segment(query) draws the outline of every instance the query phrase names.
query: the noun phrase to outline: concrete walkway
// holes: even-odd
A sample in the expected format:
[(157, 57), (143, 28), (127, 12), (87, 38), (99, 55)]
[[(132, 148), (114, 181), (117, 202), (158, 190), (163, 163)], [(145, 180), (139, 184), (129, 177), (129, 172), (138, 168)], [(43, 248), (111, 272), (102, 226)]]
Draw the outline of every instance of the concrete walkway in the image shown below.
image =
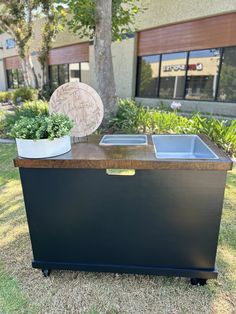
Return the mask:
[(0, 137), (0, 143), (10, 144), (15, 143), (15, 140), (11, 139), (1, 139)]

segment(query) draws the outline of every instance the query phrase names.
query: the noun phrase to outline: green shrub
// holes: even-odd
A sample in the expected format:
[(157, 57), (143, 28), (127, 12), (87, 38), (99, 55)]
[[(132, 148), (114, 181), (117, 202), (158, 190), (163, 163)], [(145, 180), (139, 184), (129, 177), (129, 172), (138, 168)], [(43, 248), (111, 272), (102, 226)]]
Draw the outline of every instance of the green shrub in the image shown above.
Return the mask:
[(5, 119), (5, 115), (4, 111), (0, 109), (0, 138), (5, 138), (5, 122), (4, 124)]
[(5, 91), (7, 92), (0, 92), (0, 103), (6, 103), (11, 100), (13, 99), (13, 92)]
[(120, 98), (118, 111), (116, 117), (111, 120), (110, 121), (110, 125), (113, 129), (117, 130), (121, 130), (126, 133), (136, 133), (138, 125), (137, 124), (137, 119), (139, 108), (136, 104), (132, 99), (121, 99)]
[(214, 142), (220, 147), (222, 147), (224, 150), (233, 155), (236, 155), (236, 119), (230, 122), (226, 120), (219, 120), (214, 118), (210, 118), (202, 117), (198, 114), (194, 114), (190, 120), (191, 124), (191, 133), (200, 133), (205, 134)]
[(5, 112), (4, 111), (0, 109), (0, 120), (4, 118), (5, 114)]
[(110, 127), (114, 132), (127, 133), (140, 133), (163, 134), (167, 133), (174, 134), (206, 134), (210, 139), (227, 152), (232, 155), (236, 155), (236, 121), (221, 121), (212, 117), (203, 117), (197, 113), (189, 118), (179, 115), (175, 112), (166, 112), (156, 109), (140, 106), (130, 99), (122, 99), (119, 103), (118, 111), (116, 117), (110, 121)]
[(23, 88), (16, 89), (13, 94), (13, 100), (14, 104), (16, 104), (20, 102), (30, 101), (37, 100), (38, 98), (38, 90), (30, 88), (25, 87), (21, 87)]
[(15, 138), (24, 139), (30, 139), (34, 140), (41, 139), (48, 139), (53, 140), (53, 139), (62, 137), (69, 134), (74, 124), (70, 119), (70, 118), (66, 116), (61, 114), (54, 113), (49, 116), (41, 115), (33, 117), (22, 117), (17, 121), (16, 121), (11, 130), (11, 136)]
[(188, 119), (185, 117), (181, 116), (174, 112), (160, 112), (153, 109), (149, 112), (150, 118), (150, 126), (148, 130), (149, 132), (147, 133), (163, 134), (168, 133), (177, 134), (184, 133), (188, 133), (190, 124)]
[(42, 89), (39, 90), (39, 94), (38, 95), (39, 99), (41, 99), (45, 101), (49, 101), (51, 96), (55, 89), (55, 86), (54, 88), (48, 83), (47, 83), (43, 85)]
[(27, 101), (21, 106), (16, 108), (15, 113), (16, 117), (26, 116), (28, 117), (32, 117), (42, 115), (49, 115), (48, 103), (41, 100), (37, 100), (39, 101)]
[(157, 105), (157, 109), (161, 111), (165, 111), (172, 112), (173, 111), (170, 106), (171, 105), (166, 104), (162, 101), (160, 101)]
[(28, 117), (43, 116), (41, 115), (47, 116), (49, 115), (48, 104), (47, 102), (39, 101), (33, 101), (29, 102), (30, 101), (26, 102), (21, 106), (16, 108), (14, 112), (8, 113), (5, 116), (4, 126), (6, 134), (7, 133), (9, 133), (12, 127), (15, 123), (17, 121), (23, 117)]
[(0, 103), (5, 103), (9, 101), (10, 100), (12, 100), (14, 104), (17, 104), (21, 102), (37, 100), (38, 98), (38, 90), (25, 87), (23, 87), (12, 91), (10, 91), (0, 92)]
[(190, 123), (187, 118), (180, 116), (173, 112), (163, 112), (156, 109), (152, 109), (136, 104), (134, 100), (130, 99), (121, 99), (119, 102), (119, 106), (117, 114), (115, 118), (110, 121), (110, 127), (115, 131), (119, 130), (125, 133), (181, 133), (181, 128), (188, 127)]

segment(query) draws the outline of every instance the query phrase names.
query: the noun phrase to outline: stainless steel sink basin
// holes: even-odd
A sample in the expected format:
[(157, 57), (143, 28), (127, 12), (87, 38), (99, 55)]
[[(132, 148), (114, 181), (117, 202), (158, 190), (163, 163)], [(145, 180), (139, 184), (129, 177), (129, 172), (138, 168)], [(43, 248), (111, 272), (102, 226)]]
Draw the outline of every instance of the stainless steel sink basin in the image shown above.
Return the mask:
[(104, 135), (99, 144), (99, 145), (114, 146), (120, 146), (124, 145), (124, 146), (143, 145), (147, 145), (147, 136), (145, 135), (120, 135), (116, 134), (114, 135)]
[(152, 135), (152, 139), (155, 151), (156, 157), (158, 159), (218, 159), (217, 155), (203, 142), (199, 136), (195, 135)]

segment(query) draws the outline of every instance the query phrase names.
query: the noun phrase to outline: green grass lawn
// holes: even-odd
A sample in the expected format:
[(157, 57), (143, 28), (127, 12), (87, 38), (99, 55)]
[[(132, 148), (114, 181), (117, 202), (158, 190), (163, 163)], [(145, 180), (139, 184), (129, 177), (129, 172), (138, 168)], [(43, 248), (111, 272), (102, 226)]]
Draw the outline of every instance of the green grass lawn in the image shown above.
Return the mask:
[(188, 279), (184, 278), (131, 275), (121, 275), (64, 271), (53, 271), (49, 278), (44, 278), (39, 270), (31, 269), (31, 261), (32, 257), (21, 187), (17, 168), (14, 169), (12, 160), (16, 154), (15, 146), (10, 144), (0, 144), (0, 314), (17, 313), (69, 313), (84, 313), (93, 314), (104, 313), (108, 314), (127, 313), (144, 314), (157, 313), (182, 313), (235, 313), (236, 303), (236, 169), (229, 173), (226, 190), (217, 257), (217, 264), (219, 271), (218, 280), (209, 280), (207, 285), (203, 287), (190, 286)]

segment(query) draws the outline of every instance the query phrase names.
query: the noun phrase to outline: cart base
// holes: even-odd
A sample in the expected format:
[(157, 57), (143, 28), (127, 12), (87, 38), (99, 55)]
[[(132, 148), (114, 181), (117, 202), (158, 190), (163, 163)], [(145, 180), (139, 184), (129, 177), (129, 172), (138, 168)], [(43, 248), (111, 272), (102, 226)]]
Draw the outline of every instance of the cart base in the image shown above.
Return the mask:
[(203, 279), (216, 279), (218, 275), (218, 272), (216, 268), (212, 269), (187, 269), (175, 268), (153, 267), (136, 266), (118, 265), (96, 264), (69, 263), (62, 263), (39, 261), (35, 261), (35, 259), (32, 263), (32, 268), (38, 268), (44, 270), (60, 269), (61, 270), (73, 270), (93, 272), (107, 272), (116, 273), (139, 274), (151, 275), (168, 276), (185, 277)]

